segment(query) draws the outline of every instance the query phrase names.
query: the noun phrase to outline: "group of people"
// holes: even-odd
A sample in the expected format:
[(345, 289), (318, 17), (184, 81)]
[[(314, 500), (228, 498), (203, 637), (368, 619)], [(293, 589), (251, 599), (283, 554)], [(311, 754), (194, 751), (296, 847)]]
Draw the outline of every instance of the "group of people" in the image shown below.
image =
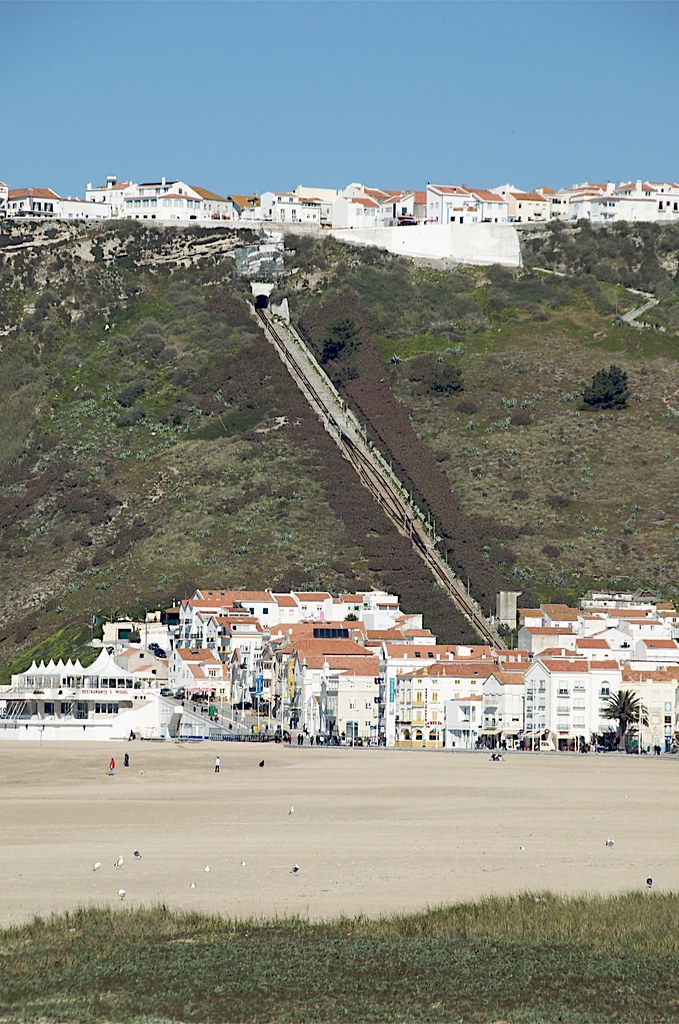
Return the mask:
[[(114, 756), (112, 756), (109, 761), (108, 774), (110, 776), (115, 775), (116, 763)], [(125, 752), (123, 764), (125, 768), (130, 766), (129, 753)]]

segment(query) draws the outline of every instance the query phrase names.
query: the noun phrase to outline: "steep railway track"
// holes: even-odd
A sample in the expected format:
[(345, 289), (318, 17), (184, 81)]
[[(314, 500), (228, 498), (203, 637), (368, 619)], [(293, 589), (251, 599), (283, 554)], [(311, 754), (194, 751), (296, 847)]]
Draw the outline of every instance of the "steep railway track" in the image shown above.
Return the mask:
[(495, 627), (488, 619), (437, 549), (435, 529), (417, 506), (380, 452), (369, 442), (358, 421), (297, 333), (287, 324), (273, 320), (268, 311), (257, 309), (256, 314), (268, 338), (311, 407), (355, 470), (361, 481), (399, 531), (410, 540), (413, 547), (452, 602), (486, 643), (502, 649), (506, 646)]

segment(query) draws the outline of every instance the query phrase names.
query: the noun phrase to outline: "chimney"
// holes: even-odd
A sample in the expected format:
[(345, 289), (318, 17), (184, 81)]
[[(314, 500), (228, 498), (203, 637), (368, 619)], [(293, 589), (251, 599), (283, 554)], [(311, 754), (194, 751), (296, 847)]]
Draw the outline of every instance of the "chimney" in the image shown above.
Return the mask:
[(614, 181), (611, 181), (607, 182), (605, 190), (607, 194), (611, 194), (615, 189), (615, 183)]
[(88, 182), (86, 186), (86, 191), (88, 191), (92, 190), (93, 186), (93, 184), (92, 182)]
[(164, 187), (166, 184), (166, 178), (164, 175), (161, 179), (161, 183)]
[(117, 182), (117, 177), (115, 176), (107, 176), (107, 186), (110, 187), (115, 186)]
[(636, 191), (639, 192), (642, 190), (642, 181), (641, 179), (637, 179), (636, 184)]

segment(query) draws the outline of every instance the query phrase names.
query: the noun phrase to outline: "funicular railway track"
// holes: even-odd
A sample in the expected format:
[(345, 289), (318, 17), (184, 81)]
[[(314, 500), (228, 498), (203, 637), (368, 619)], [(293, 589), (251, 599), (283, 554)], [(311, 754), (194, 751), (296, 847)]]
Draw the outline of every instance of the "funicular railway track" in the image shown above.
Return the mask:
[(414, 548), (457, 609), (462, 613), (482, 639), (490, 645), (501, 648), (506, 646), (496, 629), (436, 548), (435, 531), (414, 503), (386, 460), (369, 442), (358, 422), (302, 340), (288, 324), (273, 319), (267, 310), (257, 309), (256, 313), (267, 337), (273, 345), (293, 379), (344, 455), (353, 466), (361, 481), (400, 532), (409, 538)]

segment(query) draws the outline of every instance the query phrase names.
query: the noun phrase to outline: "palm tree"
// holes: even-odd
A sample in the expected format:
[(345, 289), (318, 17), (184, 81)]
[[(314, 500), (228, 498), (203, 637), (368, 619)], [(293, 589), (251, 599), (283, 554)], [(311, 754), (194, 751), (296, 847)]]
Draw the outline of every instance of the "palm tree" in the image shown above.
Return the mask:
[(606, 704), (602, 710), (602, 714), (604, 718), (618, 721), (616, 737), (616, 743), (617, 747), (624, 746), (627, 735), (633, 734), (639, 722), (641, 713), (641, 721), (643, 725), (648, 726), (648, 712), (633, 691), (625, 690), (620, 690), (617, 694), (613, 694), (608, 697)]

